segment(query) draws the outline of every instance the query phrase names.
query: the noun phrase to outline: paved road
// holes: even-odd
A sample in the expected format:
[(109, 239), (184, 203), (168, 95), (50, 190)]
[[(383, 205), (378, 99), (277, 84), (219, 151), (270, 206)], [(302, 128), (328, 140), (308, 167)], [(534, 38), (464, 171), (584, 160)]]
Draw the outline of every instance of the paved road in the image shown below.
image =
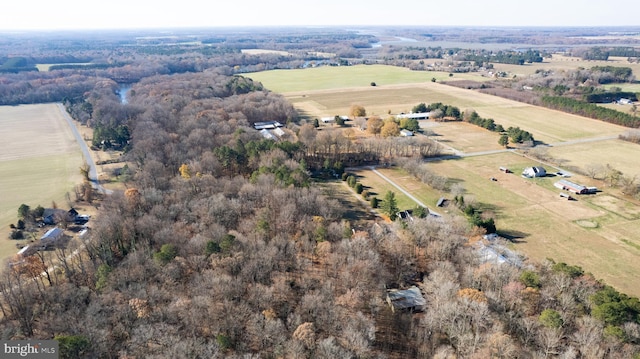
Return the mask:
[(111, 194), (113, 191), (105, 189), (104, 187), (99, 184), (96, 165), (90, 153), (90, 149), (89, 149), (70, 116), (67, 112), (62, 103), (58, 103), (58, 107), (61, 113), (67, 122), (72, 132), (82, 151), (85, 162), (90, 166), (89, 175), (89, 180), (91, 181), (94, 188), (101, 193), (106, 194)]

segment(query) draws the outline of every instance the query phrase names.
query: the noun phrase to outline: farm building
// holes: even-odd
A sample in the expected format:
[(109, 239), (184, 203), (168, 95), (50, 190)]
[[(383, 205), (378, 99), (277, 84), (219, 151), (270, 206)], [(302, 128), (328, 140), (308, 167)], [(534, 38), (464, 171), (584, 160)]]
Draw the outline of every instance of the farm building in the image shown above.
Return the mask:
[(426, 307), (426, 302), (419, 288), (415, 286), (410, 287), (410, 288), (403, 290), (394, 289), (388, 290), (386, 300), (393, 311), (398, 310), (423, 311)]
[[(333, 117), (323, 117), (319, 120), (323, 123), (332, 123), (336, 122), (335, 116)], [(343, 120), (345, 121), (349, 120), (349, 117), (347, 116), (338, 116)]]
[(431, 112), (424, 112), (422, 113), (417, 113), (403, 114), (399, 114), (395, 116), (398, 119), (404, 119), (402, 118), (409, 119), (424, 120), (429, 119), (430, 113)]
[(562, 179), (554, 183), (554, 185), (557, 188), (571, 192), (577, 194), (584, 194), (588, 193), (588, 191), (587, 187), (580, 185), (564, 179)]
[(56, 227), (47, 231), (40, 239), (42, 241), (55, 241), (59, 239), (63, 236), (64, 232), (61, 228)]
[(262, 129), (261, 131), (260, 129), (260, 134), (261, 134), (263, 138), (276, 141), (274, 140), (276, 140), (275, 134), (274, 136), (270, 131), (266, 129)]
[(415, 134), (411, 131), (404, 129), (400, 131), (400, 136), (407, 137), (415, 136), (413, 135)]
[(280, 122), (276, 121), (269, 121), (267, 122), (255, 122), (253, 126), (256, 130), (269, 129), (274, 129), (279, 127), (283, 127), (283, 126)]
[(524, 177), (530, 178), (539, 177), (545, 177), (547, 173), (545, 168), (540, 166), (535, 166), (533, 167), (529, 167), (525, 168), (521, 175)]

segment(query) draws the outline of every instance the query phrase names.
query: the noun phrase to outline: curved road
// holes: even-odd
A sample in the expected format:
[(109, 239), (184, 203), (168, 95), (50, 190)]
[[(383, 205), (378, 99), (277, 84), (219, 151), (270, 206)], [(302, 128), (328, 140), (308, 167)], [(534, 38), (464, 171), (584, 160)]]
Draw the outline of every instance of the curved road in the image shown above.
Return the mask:
[(103, 194), (111, 194), (113, 191), (106, 189), (99, 184), (96, 165), (91, 155), (90, 150), (79, 132), (72, 119), (62, 104), (58, 103), (57, 105), (61, 113), (67, 122), (72, 132), (82, 151), (85, 162), (90, 166), (88, 178), (92, 182), (92, 186), (99, 192)]

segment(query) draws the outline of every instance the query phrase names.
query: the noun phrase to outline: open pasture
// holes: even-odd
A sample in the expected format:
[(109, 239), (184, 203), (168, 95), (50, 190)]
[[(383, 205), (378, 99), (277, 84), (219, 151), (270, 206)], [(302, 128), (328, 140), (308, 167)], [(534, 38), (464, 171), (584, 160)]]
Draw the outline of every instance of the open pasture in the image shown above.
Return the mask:
[(0, 106), (0, 124), (7, 134), (0, 143), (0, 216), (0, 260), (17, 253), (16, 242), (8, 239), (9, 232), (9, 224), (17, 222), (17, 209), (23, 203), (33, 207), (40, 205), (48, 208), (54, 200), (62, 209), (67, 207), (66, 193), (72, 192), (74, 185), (82, 181), (79, 169), (83, 162), (82, 154), (68, 126), (56, 104), (38, 104), (40, 105)]

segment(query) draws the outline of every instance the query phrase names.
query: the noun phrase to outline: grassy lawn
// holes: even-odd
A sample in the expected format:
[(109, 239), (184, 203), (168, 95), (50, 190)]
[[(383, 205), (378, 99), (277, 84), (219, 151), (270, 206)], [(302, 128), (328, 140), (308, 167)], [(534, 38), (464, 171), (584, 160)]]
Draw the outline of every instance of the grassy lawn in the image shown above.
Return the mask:
[(49, 208), (54, 200), (60, 208), (68, 209), (67, 193), (73, 193), (73, 187), (81, 181), (79, 169), (83, 162), (82, 155), (65, 120), (61, 116), (57, 105), (54, 104), (0, 107), (0, 125), (11, 130), (13, 136), (7, 136), (0, 144), (0, 217), (0, 261), (16, 253), (16, 242), (8, 239), (10, 223), (17, 223), (17, 208), (24, 203), (34, 208), (38, 205)]

